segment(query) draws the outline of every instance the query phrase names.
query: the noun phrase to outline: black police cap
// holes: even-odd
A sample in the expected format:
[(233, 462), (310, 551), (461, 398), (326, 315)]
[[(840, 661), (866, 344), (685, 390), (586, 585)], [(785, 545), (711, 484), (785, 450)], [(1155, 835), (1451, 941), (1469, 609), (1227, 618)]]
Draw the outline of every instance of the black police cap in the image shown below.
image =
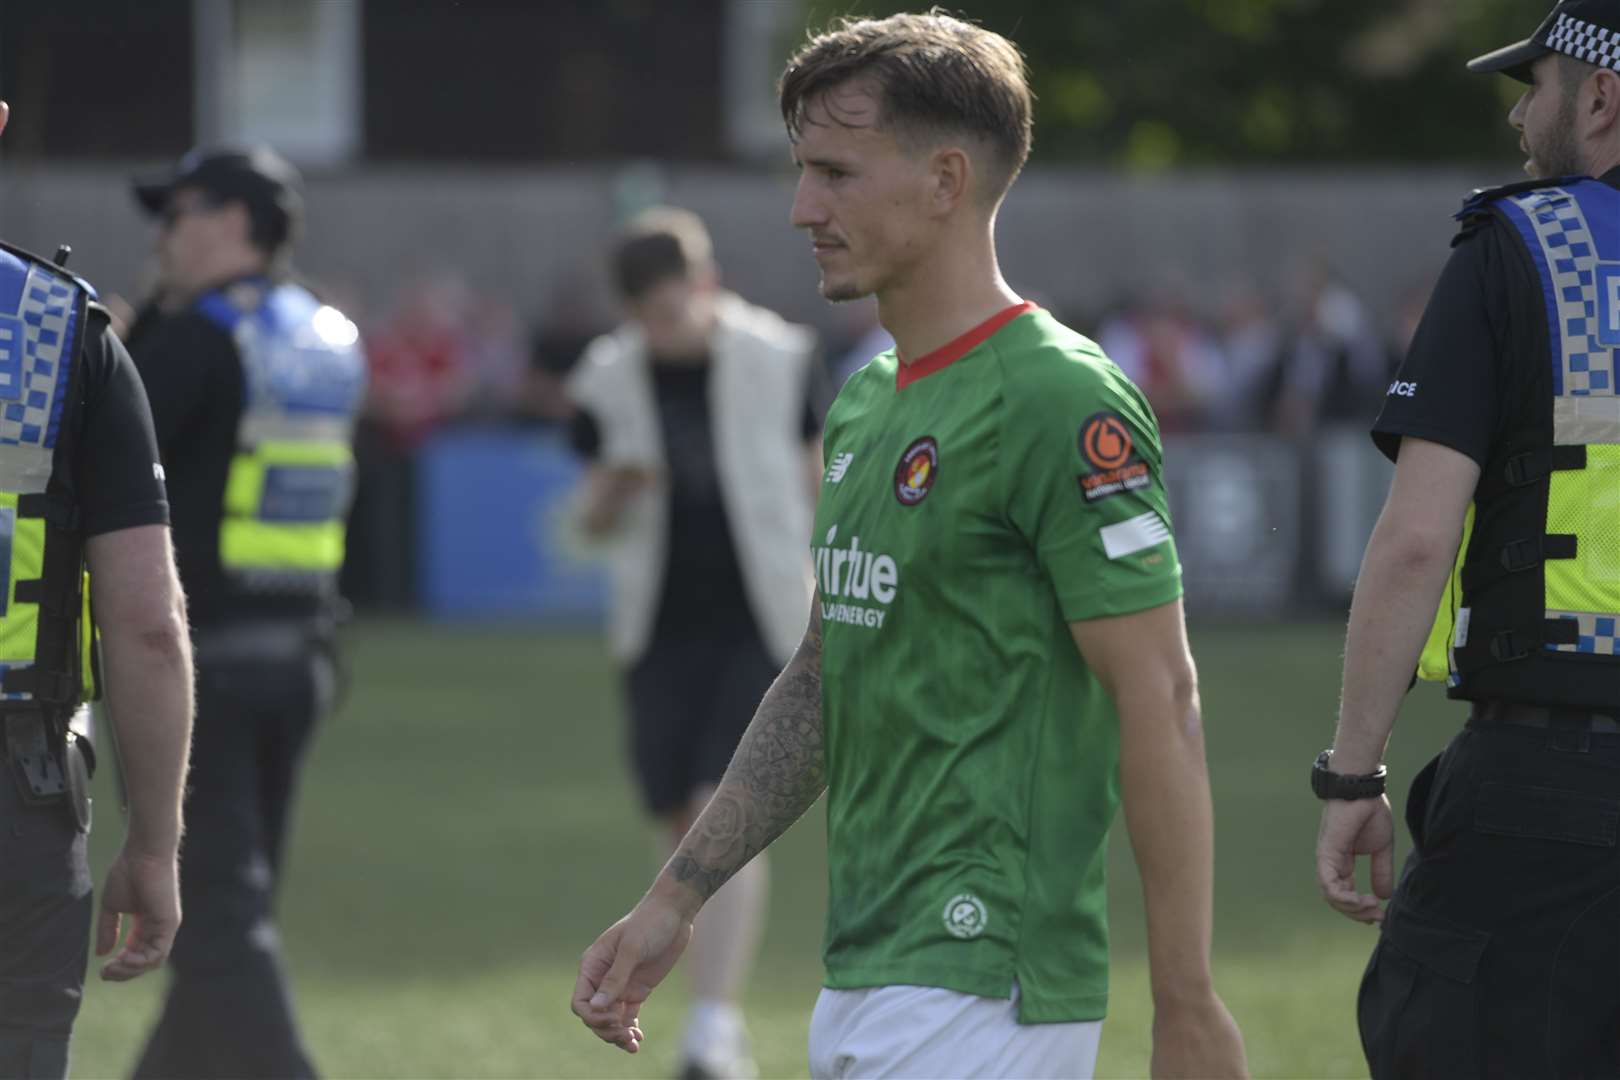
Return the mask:
[(1557, 52), (1600, 66), (1620, 71), (1620, 0), (1562, 0), (1528, 39), (1499, 49), (1471, 60), (1466, 67), (1472, 72), (1500, 72), (1527, 83), (1531, 81), (1529, 66), (1542, 56)]
[(268, 147), (259, 147), (192, 151), (186, 155), (167, 174), (135, 179), (133, 187), (137, 202), (150, 214), (160, 214), (176, 190), (194, 187), (220, 200), (241, 199), (253, 214), (277, 214), (288, 229), (302, 218), (301, 177), (292, 165)]

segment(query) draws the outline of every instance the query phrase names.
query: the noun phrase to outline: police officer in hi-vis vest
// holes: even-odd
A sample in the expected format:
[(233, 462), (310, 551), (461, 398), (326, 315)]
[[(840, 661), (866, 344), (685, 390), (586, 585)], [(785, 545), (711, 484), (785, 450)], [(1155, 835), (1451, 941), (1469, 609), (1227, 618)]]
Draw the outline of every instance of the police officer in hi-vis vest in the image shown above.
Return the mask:
[[(0, 598), (0, 750), (7, 777), (0, 780), (0, 1077), (63, 1077), (67, 1071), (69, 1037), (82, 997), (93, 903), (85, 848), (90, 821), (89, 779), (97, 757), (86, 735), (85, 702), (101, 692), (122, 758), (129, 812), (126, 842), (107, 873), (96, 937), (97, 954), (106, 955), (118, 944), (121, 913), (132, 916), (124, 946), (100, 971), (105, 980), (127, 980), (162, 965), (180, 922), (177, 870), (182, 791), (192, 708), (191, 652), (169, 538), (167, 501), (150, 414), (140, 380), (89, 285), (62, 269), (66, 249), (52, 262), (0, 244), (0, 566), (7, 577)], [(10, 110), (0, 101), (0, 130)]]
[(140, 204), (158, 219), (156, 294), (132, 324), (127, 343), (147, 389), (169, 482), (181, 579), (189, 593), (198, 671), (198, 713), (180, 884), (189, 919), (175, 946), (170, 994), (135, 1072), (139, 1076), (309, 1076), (315, 1073), (296, 1026), (271, 910), (297, 772), (311, 731), (332, 702), (335, 680), (332, 634), (352, 477), (351, 435), (364, 388), (364, 363), (354, 323), (290, 278), (288, 264), (302, 209), (299, 180), (291, 165), (266, 148), (188, 154), (169, 175), (134, 187)]
[[(1373, 432), (1378, 446), (1397, 462), (1390, 496), (1368, 547), (1352, 605), (1340, 718), (1334, 747), (1316, 761), (1312, 786), (1325, 801), (1317, 852), (1318, 883), (1331, 906), (1353, 919), (1383, 924), (1358, 997), (1361, 1035), (1373, 1076), (1620, 1076), (1620, 570), (1620, 46), (1620, 0), (1563, 0), (1528, 40), (1473, 60), (1471, 70), (1502, 72), (1528, 85), (1508, 119), (1519, 135), (1531, 181), (1476, 193), (1464, 202), (1454, 249)], [(1396, 886), (1393, 865), (1394, 830), (1380, 760), (1413, 668), (1471, 705), (1466, 727), (1411, 783), (1406, 815), (1414, 849)], [(1370, 854), (1372, 894), (1357, 892), (1354, 867)]]

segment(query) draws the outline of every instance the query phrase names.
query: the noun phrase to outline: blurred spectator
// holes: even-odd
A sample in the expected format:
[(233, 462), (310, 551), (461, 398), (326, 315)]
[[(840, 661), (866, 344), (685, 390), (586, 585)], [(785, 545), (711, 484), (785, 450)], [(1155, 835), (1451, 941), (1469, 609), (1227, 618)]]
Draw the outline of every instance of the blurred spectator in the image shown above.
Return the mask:
[(1238, 279), (1227, 288), (1219, 311), (1218, 338), (1224, 361), (1225, 377), (1214, 400), (1212, 427), (1233, 431), (1257, 431), (1265, 428), (1277, 400), (1282, 331), (1273, 315), (1273, 306), (1252, 280)]
[(1157, 416), (1162, 432), (1194, 431), (1207, 426), (1221, 394), (1224, 376), (1222, 355), (1212, 335), (1195, 317), (1186, 301), (1186, 287), (1169, 274), (1140, 301), (1131, 303), (1100, 326), (1098, 343), (1107, 355), (1144, 391)]
[(416, 548), (414, 451), (444, 422), (463, 413), (476, 390), (475, 343), (465, 328), (473, 297), (459, 277), (445, 276), (416, 282), (400, 292), (389, 315), (365, 336), (371, 376), (367, 407), (357, 431), (355, 447), (358, 489), (349, 524), (350, 557), (344, 566), (342, 584), (345, 594), (361, 608), (405, 609), (414, 605)]
[(604, 299), (593, 275), (577, 270), (563, 276), (553, 289), (542, 320), (530, 340), (530, 361), (522, 397), (524, 411), (544, 419), (565, 420), (572, 412), (562, 384), (591, 341), (612, 327)]
[(474, 355), (477, 344), (469, 330), (472, 293), (460, 277), (447, 275), (418, 282), (403, 291), (390, 315), (366, 337), (371, 374), (368, 414), (376, 421), (395, 450), (413, 450), (442, 423), (463, 413), (477, 392), (477, 375)]
[(466, 310), (467, 318), (463, 329), (469, 386), (463, 416), (470, 419), (503, 420), (511, 417), (520, 409), (527, 382), (528, 360), (521, 321), (513, 304), (507, 298), (484, 294), (472, 295)]
[[(583, 528), (610, 543), (610, 645), (623, 667), (630, 717), (632, 759), (647, 810), (663, 825), (673, 852), (717, 787), (756, 706), (796, 647), (810, 610), (808, 546), (814, 498), (820, 480), (819, 421), (812, 404), (815, 335), (721, 289), (706, 227), (690, 212), (656, 208), (634, 218), (614, 244), (613, 275), (630, 317), (623, 326), (593, 342), (566, 381), (568, 396), (580, 409), (573, 426), (574, 446), (591, 462), (584, 486)], [(688, 956), (695, 989), (683, 1044), (683, 1075), (730, 1077), (754, 1074), (739, 1002), (763, 923), (767, 864), (758, 856), (718, 890), (698, 917)]]
[(1327, 423), (1346, 422), (1364, 426), (1372, 421), (1386, 386), (1390, 365), (1381, 334), (1360, 298), (1326, 265), (1317, 263), (1298, 279), (1301, 285), (1293, 331), (1284, 348), (1281, 393), (1274, 419), (1279, 434), (1299, 437)]
[(1392, 380), (1400, 364), (1407, 354), (1433, 290), (1433, 285), (1439, 271), (1434, 271), (1410, 285), (1400, 296), (1389, 332), (1389, 376)]

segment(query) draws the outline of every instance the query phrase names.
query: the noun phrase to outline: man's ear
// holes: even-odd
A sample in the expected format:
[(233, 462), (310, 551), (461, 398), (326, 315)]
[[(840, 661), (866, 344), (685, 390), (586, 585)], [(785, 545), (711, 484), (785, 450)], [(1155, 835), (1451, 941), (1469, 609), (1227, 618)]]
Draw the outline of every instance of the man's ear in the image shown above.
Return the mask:
[(1620, 72), (1607, 68), (1599, 68), (1589, 81), (1590, 93), (1589, 105), (1581, 119), (1585, 135), (1599, 137), (1608, 134), (1612, 139), (1620, 128)]
[(9, 119), (9, 106), (5, 101), (0, 101), (0, 131), (2, 133)]
[(948, 144), (932, 153), (930, 164), (932, 187), (930, 195), (931, 209), (940, 214), (950, 213), (966, 199), (975, 180), (971, 158), (963, 148)]

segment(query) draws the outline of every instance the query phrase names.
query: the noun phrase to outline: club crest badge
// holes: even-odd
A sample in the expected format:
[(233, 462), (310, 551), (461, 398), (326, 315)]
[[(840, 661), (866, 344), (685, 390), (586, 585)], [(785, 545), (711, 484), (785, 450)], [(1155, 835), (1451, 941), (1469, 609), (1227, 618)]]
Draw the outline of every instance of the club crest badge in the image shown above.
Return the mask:
[(901, 505), (914, 506), (923, 500), (937, 480), (939, 472), (939, 453), (936, 440), (930, 436), (924, 436), (913, 441), (902, 454), (895, 472), (895, 494)]
[(946, 904), (943, 915), (946, 930), (954, 937), (965, 940), (971, 940), (983, 934), (988, 920), (988, 912), (983, 902), (972, 893), (963, 893), (951, 898)]

